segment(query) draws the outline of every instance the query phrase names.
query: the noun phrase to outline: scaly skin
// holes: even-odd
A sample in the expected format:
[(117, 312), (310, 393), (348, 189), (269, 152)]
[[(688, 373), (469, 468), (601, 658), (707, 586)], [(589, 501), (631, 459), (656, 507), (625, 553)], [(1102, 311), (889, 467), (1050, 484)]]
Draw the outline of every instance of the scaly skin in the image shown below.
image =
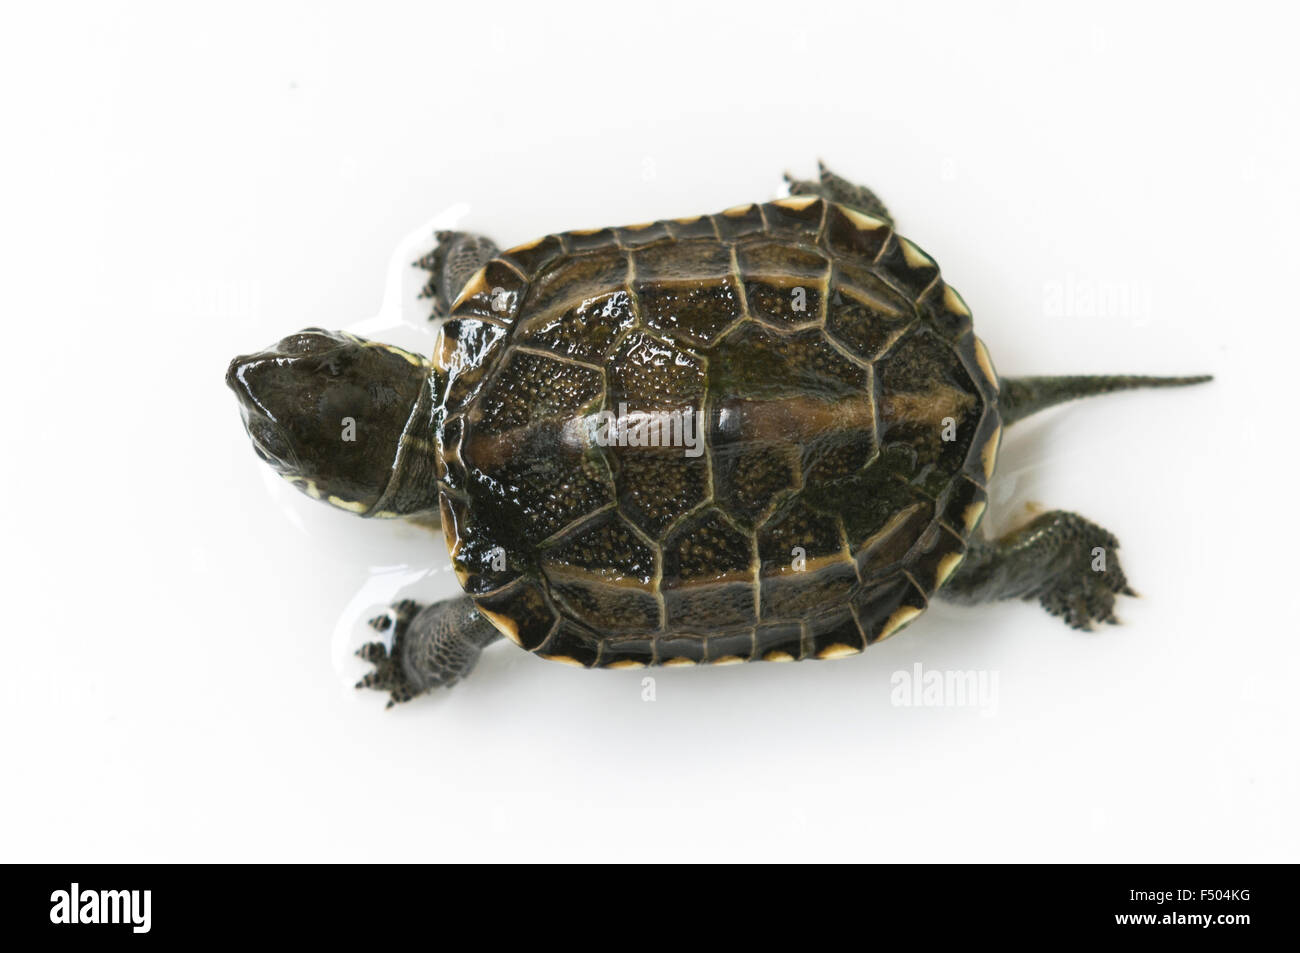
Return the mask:
[(1096, 622), (1118, 623), (1114, 610), (1116, 594), (1136, 595), (1128, 585), (1117, 556), (1118, 540), (1107, 531), (1073, 512), (1053, 511), (1042, 515), (992, 544), (973, 539), (962, 564), (937, 594), (959, 604), (1016, 598), (1037, 599), (1046, 611), (1061, 618), (1073, 628), (1090, 630)]
[(386, 690), (391, 694), (388, 706), (407, 701), (433, 688), (450, 687), (468, 675), (476, 664), (483, 648), (502, 637), (500, 632), (477, 611), (469, 598), (464, 596), (424, 606), (412, 600), (403, 600), (392, 605), (389, 612), (370, 620), (370, 626), (380, 632), (393, 631), (392, 649), (380, 642), (369, 642), (355, 653), (376, 667), (359, 681), (356, 687)]

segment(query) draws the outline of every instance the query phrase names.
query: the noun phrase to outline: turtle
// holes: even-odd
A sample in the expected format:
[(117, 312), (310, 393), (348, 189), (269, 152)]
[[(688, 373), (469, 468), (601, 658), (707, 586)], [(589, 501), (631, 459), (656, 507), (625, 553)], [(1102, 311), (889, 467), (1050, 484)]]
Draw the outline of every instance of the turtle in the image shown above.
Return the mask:
[(1082, 396), (1134, 388), (1190, 385), (1210, 377), (1094, 376), (1000, 377), (973, 326), (971, 311), (928, 254), (901, 234), (880, 198), (820, 165), (816, 180), (788, 178), (788, 196), (704, 215), (552, 234), (503, 251), (483, 235), (438, 231), (436, 248), (420, 261), (439, 334), (430, 357), (340, 331), (309, 328), (231, 362), (227, 372), (256, 454), (307, 495), (367, 518), (406, 518), (441, 528), (463, 595), (428, 605), (404, 599), (370, 622), (386, 636), (357, 652), (374, 667), (357, 685), (389, 692), (389, 706), (465, 679), (488, 644), (503, 638), (548, 660), (606, 669), (841, 658), (891, 637), (920, 616), (935, 597), (968, 604), (1005, 599), (1032, 599), (1076, 629), (1114, 622), (1117, 595), (1132, 595), (1111, 533), (1072, 511), (1048, 511), (995, 540), (980, 530), (1004, 428), (1043, 408)]

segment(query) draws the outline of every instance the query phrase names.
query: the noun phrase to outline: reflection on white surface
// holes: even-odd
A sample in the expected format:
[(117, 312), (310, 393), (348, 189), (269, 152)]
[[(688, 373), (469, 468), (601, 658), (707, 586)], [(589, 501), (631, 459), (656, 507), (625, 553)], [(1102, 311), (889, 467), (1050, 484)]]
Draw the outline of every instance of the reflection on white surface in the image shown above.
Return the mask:
[(454, 574), (444, 558), (442, 566), (419, 566), (399, 565), (370, 567), (356, 592), (341, 612), (331, 640), (331, 659), (335, 670), (350, 695), (356, 682), (369, 667), (354, 656), (356, 651), (364, 642), (379, 641), (391, 647), (392, 629), (381, 633), (368, 626), (369, 620), (384, 613), (392, 603), (409, 597), (425, 603), (455, 595), (447, 587), (460, 591)]

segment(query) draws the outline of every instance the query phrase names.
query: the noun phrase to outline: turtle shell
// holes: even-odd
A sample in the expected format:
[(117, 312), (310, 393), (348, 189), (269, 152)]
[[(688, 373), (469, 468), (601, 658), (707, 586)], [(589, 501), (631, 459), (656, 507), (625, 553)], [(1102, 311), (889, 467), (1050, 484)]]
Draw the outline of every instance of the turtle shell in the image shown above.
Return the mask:
[(933, 260), (886, 223), (816, 197), (800, 196), (699, 217), (553, 235), (501, 253), (467, 283), (442, 329), (437, 351), (439, 483), (444, 532), (458, 578), (483, 613), (514, 642), (549, 659), (610, 667), (839, 657), (887, 637), (918, 615), (957, 564), (982, 513), (998, 446), (997, 379), (960, 295), (944, 284)]

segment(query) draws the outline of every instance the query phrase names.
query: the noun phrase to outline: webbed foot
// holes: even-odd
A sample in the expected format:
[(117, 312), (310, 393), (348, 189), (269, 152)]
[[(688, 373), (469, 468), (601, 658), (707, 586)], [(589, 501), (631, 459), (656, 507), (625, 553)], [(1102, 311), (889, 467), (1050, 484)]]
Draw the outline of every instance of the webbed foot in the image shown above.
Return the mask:
[(1045, 610), (1077, 629), (1090, 630), (1098, 622), (1118, 624), (1114, 611), (1117, 595), (1137, 596), (1129, 586), (1118, 557), (1118, 541), (1110, 532), (1074, 513), (1051, 510), (993, 543), (972, 539), (964, 560), (938, 593), (953, 601), (972, 603), (1011, 598), (1037, 599)]
[(370, 626), (380, 632), (392, 631), (392, 648), (380, 642), (367, 642), (355, 654), (376, 667), (355, 686), (390, 692), (388, 707), (410, 700), (434, 688), (450, 687), (467, 676), (476, 664), (483, 648), (500, 637), (498, 630), (479, 613), (469, 598), (464, 596), (424, 606), (411, 600), (395, 602), (388, 612), (369, 621)]
[(433, 299), (434, 305), (431, 320), (448, 316), (452, 305), (467, 282), (477, 271), (498, 254), (498, 248), (490, 239), (467, 232), (439, 231), (435, 236), (438, 243), (434, 250), (412, 264), (431, 273), (420, 297)]
[(1038, 592), (1025, 597), (1037, 599), (1046, 611), (1061, 618), (1074, 629), (1092, 630), (1095, 623), (1119, 624), (1114, 611), (1117, 595), (1137, 596), (1128, 584), (1117, 554), (1118, 542), (1112, 534), (1095, 524), (1076, 516), (1077, 524), (1068, 528), (1076, 535), (1066, 550), (1068, 554), (1066, 563), (1054, 578), (1044, 584)]
[(368, 620), (368, 625), (379, 632), (393, 631), (391, 652), (386, 644), (379, 642), (369, 642), (361, 646), (354, 654), (375, 666), (374, 671), (368, 673), (356, 683), (355, 688), (367, 688), (390, 692), (387, 707), (410, 700), (425, 690), (406, 675), (402, 662), (411, 622), (424, 607), (412, 600), (403, 600), (393, 604), (387, 612)]

